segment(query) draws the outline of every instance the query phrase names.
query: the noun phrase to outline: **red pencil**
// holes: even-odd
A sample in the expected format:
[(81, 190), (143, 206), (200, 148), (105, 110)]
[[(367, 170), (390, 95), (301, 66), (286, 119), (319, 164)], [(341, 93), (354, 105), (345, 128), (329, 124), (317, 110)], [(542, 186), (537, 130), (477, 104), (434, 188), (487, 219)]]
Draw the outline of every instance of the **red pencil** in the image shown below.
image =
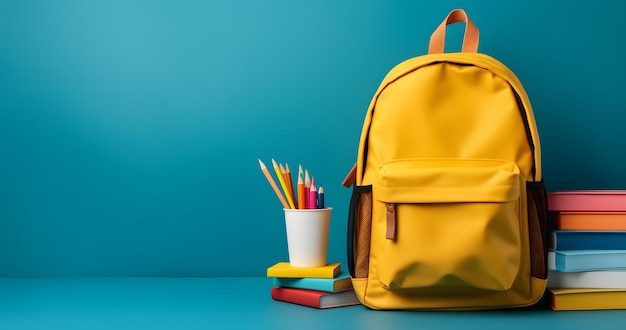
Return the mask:
[(296, 203), (296, 195), (294, 190), (292, 177), (290, 169), (288, 164), (286, 162), (285, 165), (285, 173), (287, 181), (288, 188), (290, 192), (292, 199), (294, 202), (295, 205)]
[(309, 205), (309, 201), (310, 193), (309, 195), (310, 190), (311, 182), (308, 170), (305, 170), (305, 182), (304, 180), (305, 188), (305, 206), (306, 208), (310, 208)]
[(293, 189), (292, 181), (291, 176), (288, 165), (287, 164), (285, 169), (285, 167), (283, 167), (282, 163), (279, 163), (279, 169), (283, 177), (286, 188), (285, 195), (289, 195), (290, 199), (294, 202), (294, 208), (296, 205), (295, 206), (296, 201)]

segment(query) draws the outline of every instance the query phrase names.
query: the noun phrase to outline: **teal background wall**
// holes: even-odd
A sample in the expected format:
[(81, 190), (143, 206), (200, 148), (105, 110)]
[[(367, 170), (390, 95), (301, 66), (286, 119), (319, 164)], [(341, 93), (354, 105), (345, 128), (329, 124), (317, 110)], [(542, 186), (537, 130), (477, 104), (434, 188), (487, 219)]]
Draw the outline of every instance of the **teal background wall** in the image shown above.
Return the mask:
[[(287, 258), (282, 208), (259, 170), (258, 157), (268, 165), (272, 158), (296, 168), (301, 163), (325, 186), (327, 204), (333, 207), (329, 260), (345, 262), (346, 215), (350, 192), (339, 184), (355, 159), (358, 140), (367, 105), (385, 73), (401, 60), (426, 53), (429, 35), (452, 8), (464, 7), (481, 31), (480, 51), (496, 57), (511, 68), (523, 82), (532, 101), (542, 140), (544, 174), (548, 189), (626, 189), (625, 68), (624, 60), (626, 23), (613, 15), (626, 9), (625, 2), (609, 1), (578, 2), (525, 0), (521, 1), (291, 1), (287, 0), (161, 1), (33, 1), (0, 1), (0, 276), (264, 276), (267, 266)], [(463, 24), (450, 27), (448, 50), (459, 50)]]

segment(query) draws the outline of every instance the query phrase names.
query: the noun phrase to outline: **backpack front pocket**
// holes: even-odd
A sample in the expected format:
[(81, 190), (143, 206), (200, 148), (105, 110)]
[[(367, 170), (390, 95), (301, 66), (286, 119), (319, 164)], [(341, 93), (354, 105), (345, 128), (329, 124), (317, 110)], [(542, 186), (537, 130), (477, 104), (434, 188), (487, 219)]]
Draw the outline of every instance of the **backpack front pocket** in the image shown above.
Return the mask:
[(379, 226), (377, 233), (385, 233), (376, 251), (372, 251), (376, 262), (379, 281), (386, 288), (392, 290), (425, 290), (429, 292), (456, 292), (475, 289), (495, 291), (504, 291), (512, 287), (518, 275), (521, 262), (521, 240), (520, 229), (522, 185), (519, 168), (512, 162), (496, 160), (474, 159), (400, 159), (383, 164), (373, 188), (373, 195), (378, 211), (373, 226)]

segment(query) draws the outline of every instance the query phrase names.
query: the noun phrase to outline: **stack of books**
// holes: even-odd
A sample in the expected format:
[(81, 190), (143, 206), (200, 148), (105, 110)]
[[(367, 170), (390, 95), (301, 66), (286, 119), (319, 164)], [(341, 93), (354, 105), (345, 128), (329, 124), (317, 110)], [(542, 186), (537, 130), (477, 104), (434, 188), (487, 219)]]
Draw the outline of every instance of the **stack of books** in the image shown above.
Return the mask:
[(271, 290), (271, 296), (274, 300), (321, 309), (356, 305), (360, 304), (358, 299), (352, 288), (351, 278), (347, 272), (342, 272), (340, 263), (332, 263), (324, 266), (307, 268), (293, 267), (287, 262), (280, 262), (267, 269), (267, 276), (273, 279), (273, 284)]
[(551, 308), (555, 310), (587, 310), (610, 309), (626, 309), (626, 191), (610, 190), (585, 190), (548, 193), (548, 207), (552, 214), (549, 242), (548, 263), (548, 285)]

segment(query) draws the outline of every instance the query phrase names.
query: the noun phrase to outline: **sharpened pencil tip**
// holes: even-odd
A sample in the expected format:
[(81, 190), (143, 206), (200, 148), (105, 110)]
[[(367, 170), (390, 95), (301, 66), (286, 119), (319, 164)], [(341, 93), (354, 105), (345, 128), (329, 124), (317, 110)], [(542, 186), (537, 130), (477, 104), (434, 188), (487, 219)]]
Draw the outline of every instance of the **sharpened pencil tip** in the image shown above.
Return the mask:
[(260, 159), (259, 159), (258, 160), (260, 165), (262, 169), (267, 167), (265, 165)]

